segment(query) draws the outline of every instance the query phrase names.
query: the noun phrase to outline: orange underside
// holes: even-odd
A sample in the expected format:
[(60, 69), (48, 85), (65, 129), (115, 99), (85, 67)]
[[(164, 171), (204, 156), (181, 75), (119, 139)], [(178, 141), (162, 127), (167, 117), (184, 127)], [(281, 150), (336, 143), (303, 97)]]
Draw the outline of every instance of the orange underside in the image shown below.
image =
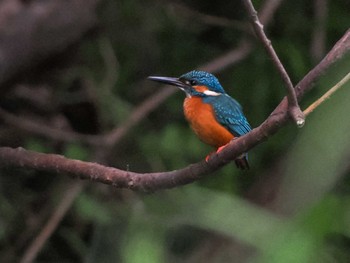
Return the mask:
[(205, 143), (217, 148), (226, 144), (230, 142), (234, 137), (229, 131), (217, 122), (214, 116), (214, 113), (210, 105), (203, 103), (201, 98), (197, 97), (191, 97), (185, 99), (184, 104), (184, 113), (192, 128), (198, 137)]

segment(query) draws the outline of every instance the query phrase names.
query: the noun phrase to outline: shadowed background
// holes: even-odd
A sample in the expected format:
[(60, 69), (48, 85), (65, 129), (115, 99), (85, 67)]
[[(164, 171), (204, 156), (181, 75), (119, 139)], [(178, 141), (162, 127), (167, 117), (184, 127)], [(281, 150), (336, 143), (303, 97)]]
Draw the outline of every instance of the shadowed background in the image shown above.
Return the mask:
[[(61, 154), (71, 158), (93, 161), (127, 170), (142, 172), (165, 171), (181, 168), (204, 158), (212, 149), (199, 141), (185, 122), (182, 111), (183, 93), (145, 80), (148, 75), (178, 76), (190, 70), (205, 67), (215, 72), (227, 92), (241, 103), (252, 126), (258, 126), (273, 110), (285, 94), (282, 81), (260, 43), (255, 38), (249, 25), (246, 13), (240, 1), (116, 1), (112, 0), (70, 1), (6, 1), (0, 3), (0, 146), (22, 147), (35, 151)], [(251, 170), (243, 173), (230, 164), (210, 177), (188, 186), (146, 195), (89, 182), (82, 183), (65, 176), (20, 169), (0, 169), (0, 258), (6, 262), (59, 262), (317, 262), (346, 262), (350, 261), (349, 166), (349, 84), (308, 117), (303, 130), (291, 124), (250, 152)], [(294, 84), (318, 63), (350, 25), (350, 4), (348, 0), (281, 1), (254, 1), (255, 7), (262, 12), (265, 29)], [(301, 103), (302, 110), (348, 73), (350, 67), (349, 56), (345, 58), (323, 76)]]

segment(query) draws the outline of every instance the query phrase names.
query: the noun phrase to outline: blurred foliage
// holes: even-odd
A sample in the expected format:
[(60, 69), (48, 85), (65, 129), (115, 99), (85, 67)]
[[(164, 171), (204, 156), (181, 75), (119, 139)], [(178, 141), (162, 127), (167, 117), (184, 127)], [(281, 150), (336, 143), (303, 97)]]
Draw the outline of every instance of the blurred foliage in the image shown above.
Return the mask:
[[(89, 183), (75, 200), (74, 204), (50, 239), (46, 243), (35, 262), (231, 262), (350, 262), (350, 230), (349, 123), (348, 119), (350, 88), (348, 84), (307, 118), (306, 127), (300, 130), (290, 125), (250, 152), (251, 170), (243, 173), (230, 164), (211, 176), (193, 184), (179, 188), (145, 195), (93, 183)], [(54, 127), (72, 130), (85, 134), (100, 134), (123, 125), (132, 111), (146, 99), (159, 91), (160, 86), (145, 79), (149, 75), (178, 76), (210, 61), (235, 47), (241, 39), (251, 35), (236, 22), (247, 22), (247, 17), (240, 1), (180, 1), (102, 0), (98, 12), (100, 27), (61, 55), (43, 63), (37, 73), (33, 72), (13, 85), (0, 99), (0, 106), (26, 118), (37, 119)], [(71, 158), (100, 162), (123, 169), (143, 172), (173, 170), (203, 159), (213, 149), (201, 143), (190, 130), (183, 117), (182, 102), (184, 95), (179, 91), (129, 131), (106, 157), (97, 148), (78, 142), (59, 142), (14, 129), (0, 122), (0, 144), (14, 147), (19, 146), (36, 151), (62, 154)], [(16, 262), (55, 210), (62, 197), (70, 191), (71, 179), (62, 175), (52, 175), (17, 169), (2, 169), (0, 179), (0, 257), (2, 262)], [(240, 101), (253, 127), (258, 126), (271, 112), (285, 95), (283, 84), (261, 44), (257, 42), (253, 52), (240, 63), (230, 66), (216, 74), (228, 93)], [(283, 1), (266, 30), (276, 50), (292, 79), (296, 84), (316, 63), (312, 55), (312, 36), (316, 26), (314, 1)], [(350, 26), (350, 2), (346, 0), (327, 1), (328, 11), (324, 28), (326, 53)], [(276, 193), (275, 200), (265, 209), (242, 198), (255, 183), (265, 176), (273, 173), (283, 176), (281, 190)], [(323, 77), (301, 103), (304, 109), (349, 72), (350, 64), (348, 56)], [(214, 24), (201, 14), (216, 16), (234, 22), (223, 25)], [(264, 2), (256, 0), (254, 4), (260, 8)]]

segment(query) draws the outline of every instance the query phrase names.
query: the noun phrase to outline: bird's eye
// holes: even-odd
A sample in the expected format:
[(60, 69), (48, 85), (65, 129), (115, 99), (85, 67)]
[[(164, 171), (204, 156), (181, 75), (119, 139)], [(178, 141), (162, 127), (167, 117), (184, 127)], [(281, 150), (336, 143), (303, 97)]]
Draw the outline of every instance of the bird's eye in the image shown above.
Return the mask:
[(197, 85), (197, 81), (195, 80), (191, 80), (189, 81), (190, 85), (194, 86)]

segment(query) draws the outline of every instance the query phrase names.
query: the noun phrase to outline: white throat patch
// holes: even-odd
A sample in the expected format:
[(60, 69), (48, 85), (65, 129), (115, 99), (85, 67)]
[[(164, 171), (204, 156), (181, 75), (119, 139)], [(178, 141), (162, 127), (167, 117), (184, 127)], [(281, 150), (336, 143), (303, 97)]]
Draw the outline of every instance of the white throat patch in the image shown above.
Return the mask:
[(209, 96), (218, 96), (222, 94), (223, 93), (219, 93), (214, 91), (209, 90), (205, 90), (203, 93)]

